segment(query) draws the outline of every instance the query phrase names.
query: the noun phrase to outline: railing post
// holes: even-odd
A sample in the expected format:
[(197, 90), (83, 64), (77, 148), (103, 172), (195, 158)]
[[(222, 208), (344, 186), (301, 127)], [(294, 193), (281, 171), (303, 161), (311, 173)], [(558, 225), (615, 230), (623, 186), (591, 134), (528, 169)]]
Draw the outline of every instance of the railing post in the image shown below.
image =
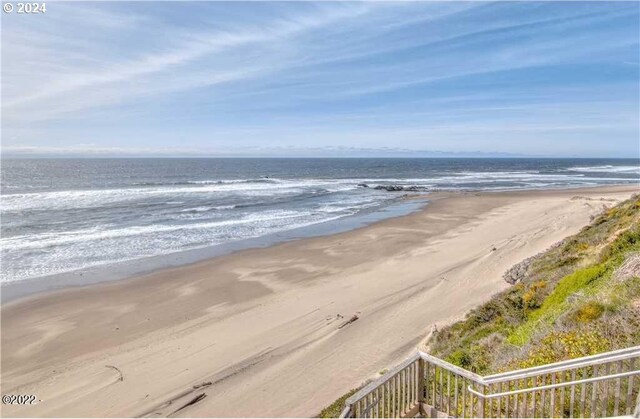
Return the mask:
[[(485, 417), (484, 411), (485, 401), (484, 397), (482, 397), (478, 396), (478, 417), (483, 418)], [(484, 395), (486, 392), (484, 384), (479, 384), (480, 387), (479, 392), (480, 392)]]
[(425, 361), (421, 356), (418, 360), (418, 387), (417, 385), (418, 395), (417, 399), (418, 405), (418, 411), (424, 415), (425, 413), (423, 410), (425, 399), (426, 382), (425, 373)]

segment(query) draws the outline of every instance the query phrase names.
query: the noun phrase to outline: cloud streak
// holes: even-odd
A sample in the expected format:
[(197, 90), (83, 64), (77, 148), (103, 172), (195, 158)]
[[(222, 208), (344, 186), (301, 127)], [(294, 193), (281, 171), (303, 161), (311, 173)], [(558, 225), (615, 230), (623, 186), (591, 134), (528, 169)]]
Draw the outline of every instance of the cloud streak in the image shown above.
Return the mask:
[(615, 146), (607, 155), (630, 155), (638, 151), (638, 4), (613, 2), (534, 3), (530, 2), (462, 3), (401, 2), (275, 3), (159, 3), (151, 9), (142, 3), (55, 3), (41, 20), (3, 19), (3, 150), (51, 150), (78, 144), (95, 144), (95, 149), (121, 148), (170, 150), (186, 142), (194, 150), (265, 146), (383, 147), (387, 141), (413, 150), (438, 149), (499, 151), (538, 154), (549, 146), (562, 154), (581, 137), (583, 154), (596, 154)]

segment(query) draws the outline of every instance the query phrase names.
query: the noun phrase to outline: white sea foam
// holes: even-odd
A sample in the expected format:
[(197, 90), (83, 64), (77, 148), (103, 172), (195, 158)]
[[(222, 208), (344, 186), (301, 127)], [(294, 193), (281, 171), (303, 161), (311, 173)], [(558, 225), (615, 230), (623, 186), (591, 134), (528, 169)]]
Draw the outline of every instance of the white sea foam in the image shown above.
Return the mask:
[(3, 211), (14, 211), (30, 209), (85, 208), (114, 203), (123, 203), (163, 196), (172, 197), (209, 194), (215, 197), (220, 196), (241, 194), (255, 197), (304, 193), (309, 188), (314, 187), (321, 188), (326, 185), (328, 191), (341, 191), (355, 188), (355, 185), (351, 186), (347, 185), (336, 186), (336, 182), (328, 182), (320, 180), (311, 180), (307, 181), (289, 181), (276, 184), (250, 183), (239, 183), (209, 184), (202, 186), (159, 187), (88, 190), (77, 190), (7, 194), (2, 196)]
[(603, 173), (621, 173), (640, 174), (640, 166), (623, 166), (603, 165), (598, 166), (572, 167), (566, 170), (580, 172)]
[(260, 213), (255, 213), (240, 219), (230, 219), (221, 221), (193, 223), (174, 225), (152, 225), (110, 229), (104, 229), (100, 227), (62, 232), (24, 235), (5, 238), (0, 238), (0, 243), (3, 249), (9, 251), (31, 249), (38, 249), (71, 243), (89, 242), (100, 240), (170, 232), (205, 229), (209, 229), (268, 221), (280, 220), (292, 218), (298, 218), (310, 215), (310, 212), (285, 211), (264, 211)]
[(230, 206), (222, 206), (216, 207), (206, 206), (202, 206), (191, 208), (186, 208), (179, 211), (181, 212), (205, 212), (214, 209), (227, 209), (227, 208), (231, 209), (235, 206), (232, 205)]
[[(304, 227), (321, 222), (333, 221), (344, 215), (332, 215), (314, 216), (309, 212), (281, 212), (261, 216), (255, 215), (241, 220), (189, 225), (123, 229), (104, 231), (95, 230), (70, 232), (62, 237), (45, 237), (33, 246), (25, 242), (19, 243), (15, 239), (13, 245), (2, 239), (3, 258), (10, 262), (19, 257), (22, 263), (13, 263), (0, 273), (0, 281), (5, 282), (18, 281), (26, 278), (63, 273), (81, 269), (165, 254), (181, 250), (190, 250), (210, 246), (228, 241), (227, 235), (233, 232), (235, 239), (252, 238), (279, 231)], [(23, 250), (28, 250), (31, 256), (18, 256)], [(48, 246), (46, 251), (37, 245)], [(248, 228), (237, 228), (243, 224)], [(28, 240), (25, 236), (19, 240)], [(126, 242), (120, 239), (127, 237)], [(89, 241), (94, 245), (88, 246)], [(71, 241), (72, 235), (76, 237)]]

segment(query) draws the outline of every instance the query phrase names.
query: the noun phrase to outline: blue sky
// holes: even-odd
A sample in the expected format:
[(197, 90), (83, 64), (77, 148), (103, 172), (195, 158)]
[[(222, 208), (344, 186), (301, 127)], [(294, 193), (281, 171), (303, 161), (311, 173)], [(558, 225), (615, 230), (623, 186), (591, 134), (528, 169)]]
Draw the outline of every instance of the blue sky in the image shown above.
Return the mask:
[(453, 153), (501, 153), (538, 156), (639, 157), (639, 3), (635, 2), (320, 2), (110, 2), (49, 3), (45, 16), (2, 15), (2, 148), (5, 155), (190, 156), (245, 155), (313, 156), (334, 155), (423, 155), (432, 150)]

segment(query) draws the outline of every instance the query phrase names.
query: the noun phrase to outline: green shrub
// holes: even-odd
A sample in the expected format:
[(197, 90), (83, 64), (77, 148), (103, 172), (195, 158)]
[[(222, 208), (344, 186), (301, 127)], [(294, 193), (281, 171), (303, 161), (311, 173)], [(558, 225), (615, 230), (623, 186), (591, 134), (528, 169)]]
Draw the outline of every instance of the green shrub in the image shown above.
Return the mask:
[(470, 354), (463, 349), (458, 349), (447, 357), (446, 361), (458, 366), (462, 368), (468, 369), (472, 368), (472, 358)]
[(605, 306), (598, 302), (594, 301), (590, 301), (585, 303), (580, 306), (572, 313), (571, 317), (574, 322), (581, 323), (588, 323), (593, 321), (599, 318), (603, 314), (605, 310)]
[(514, 345), (521, 346), (529, 342), (534, 332), (546, 324), (551, 324), (562, 312), (565, 307), (565, 302), (568, 297), (579, 291), (585, 290), (588, 286), (592, 285), (607, 272), (606, 266), (600, 264), (588, 268), (584, 268), (566, 276), (560, 280), (555, 288), (543, 302), (540, 308), (530, 313), (526, 322), (514, 330), (509, 336), (507, 341)]
[(322, 418), (335, 418), (339, 417), (345, 407), (346, 398), (347, 399), (357, 392), (361, 388), (357, 388), (351, 390), (338, 399), (334, 401), (331, 405), (325, 408), (319, 413), (317, 417)]
[(539, 308), (547, 295), (546, 291), (547, 285), (547, 281), (543, 280), (532, 283), (527, 290), (522, 296), (523, 307), (528, 310), (533, 310)]
[(524, 359), (516, 362), (516, 368), (527, 368), (596, 354), (607, 351), (610, 347), (609, 342), (597, 333), (593, 332), (553, 332), (544, 337), (536, 346), (532, 348)]

